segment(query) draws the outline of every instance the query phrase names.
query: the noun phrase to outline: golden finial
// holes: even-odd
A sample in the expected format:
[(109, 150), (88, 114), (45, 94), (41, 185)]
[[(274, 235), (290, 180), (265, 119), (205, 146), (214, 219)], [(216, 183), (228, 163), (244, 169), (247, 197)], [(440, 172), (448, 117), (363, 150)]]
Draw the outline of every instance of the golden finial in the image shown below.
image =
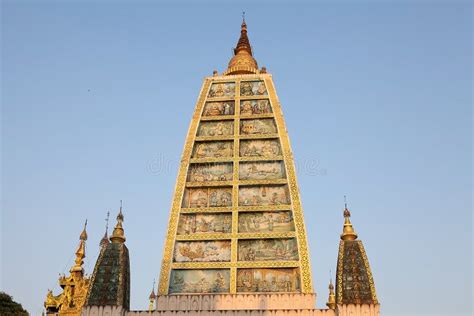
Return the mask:
[(230, 61), (228, 65), (228, 69), (224, 73), (224, 75), (239, 74), (254, 74), (258, 72), (258, 67), (257, 63), (252, 54), (252, 48), (249, 41), (247, 34), (247, 26), (245, 20), (245, 12), (243, 12), (242, 18), (243, 18), (241, 26), (241, 34), (236, 47), (234, 49), (234, 55)]
[[(328, 300), (326, 304), (330, 310), (331, 308), (333, 311), (336, 307), (336, 298), (334, 290), (334, 286), (332, 282), (332, 276), (331, 276), (329, 286), (328, 285), (329, 293)], [(331, 274), (331, 272), (329, 273)]]
[(122, 225), (124, 218), (122, 211), (122, 200), (120, 200), (120, 208), (119, 213), (117, 216), (117, 223), (110, 238), (110, 240), (114, 243), (124, 243), (126, 240), (124, 233), (124, 230)]
[(108, 234), (108, 226), (110, 213), (108, 210), (107, 215), (107, 216), (105, 220), (106, 222), (106, 226), (105, 233), (103, 237), (100, 242), (100, 247), (104, 247), (105, 246), (109, 243)]
[(153, 281), (153, 285), (152, 290), (149, 297), (149, 311), (153, 311), (154, 309), (154, 305), (156, 298), (155, 291), (154, 293), (155, 285), (155, 278)]
[(80, 235), (80, 242), (75, 254), (76, 254), (75, 265), (71, 268), (70, 272), (83, 272), (82, 264), (84, 263), (83, 260), (85, 257), (85, 251), (86, 253), (85, 245), (85, 241), (86, 241), (88, 236), (87, 235), (86, 229), (87, 225), (87, 219), (86, 219), (83, 230)]
[(345, 203), (344, 216), (345, 220), (343, 229), (343, 233), (341, 235), (341, 239), (345, 241), (347, 240), (350, 241), (356, 240), (358, 236), (354, 229), (350, 220), (350, 216), (351, 216), (350, 212), (347, 206), (346, 196), (344, 196)]
[(80, 235), (80, 240), (82, 240), (86, 241), (88, 236), (87, 235), (86, 229), (87, 225), (87, 219), (86, 219), (82, 233)]

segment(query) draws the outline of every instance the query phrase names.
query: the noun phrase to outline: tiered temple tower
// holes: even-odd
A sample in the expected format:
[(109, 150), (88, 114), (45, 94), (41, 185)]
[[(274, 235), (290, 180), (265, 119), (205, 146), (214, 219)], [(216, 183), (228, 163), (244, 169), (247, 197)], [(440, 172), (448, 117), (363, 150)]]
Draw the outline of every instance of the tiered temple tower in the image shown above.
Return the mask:
[(309, 256), (302, 210), (298, 189), (293, 158), (282, 112), (271, 76), (263, 68), (259, 70), (247, 36), (247, 27), (243, 21), (241, 35), (228, 68), (222, 76), (215, 75), (205, 79), (195, 109), (182, 157), (173, 200), (160, 277), (159, 295), (186, 293), (313, 293)]
[[(109, 242), (107, 232), (101, 242), (101, 251), (88, 287), (82, 316), (173, 316), (177, 315), (196, 316), (291, 316), (295, 315), (322, 316), (379, 316), (379, 307), (372, 275), (365, 250), (352, 225), (348, 208), (344, 209), (344, 226), (339, 248), (335, 289), (331, 279), (326, 309), (316, 309), (316, 295), (313, 289), (307, 239), (292, 153), (282, 111), (271, 76), (264, 67), (258, 68), (247, 34), (247, 25), (243, 20), (240, 37), (226, 71), (219, 75), (217, 71), (204, 79), (189, 129), (180, 163), (165, 243), (157, 295), (154, 290), (150, 293), (148, 310), (129, 311), (130, 289), (130, 265), (124, 230), (122, 207), (117, 218), (117, 223)], [(76, 264), (83, 264), (79, 250)], [(81, 237), (81, 244), (86, 240)]]

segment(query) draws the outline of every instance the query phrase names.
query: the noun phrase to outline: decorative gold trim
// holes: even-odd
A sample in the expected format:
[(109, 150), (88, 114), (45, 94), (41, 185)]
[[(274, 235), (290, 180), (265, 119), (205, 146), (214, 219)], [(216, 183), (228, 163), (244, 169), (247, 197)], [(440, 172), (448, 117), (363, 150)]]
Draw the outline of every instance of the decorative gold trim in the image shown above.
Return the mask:
[(373, 277), (369, 263), (365, 250), (365, 249), (361, 240), (358, 240), (357, 242), (359, 246), (363, 259), (364, 263), (368, 276), (371, 291), (372, 299), (374, 303), (374, 304), (378, 304), (378, 302)]
[[(254, 100), (269, 99), (269, 95), (258, 95), (256, 96), (240, 96), (241, 100), (243, 101)], [(256, 79), (251, 81), (262, 80), (263, 80), (263, 78), (254, 78)], [(240, 80), (243, 81), (250, 81), (248, 80)]]
[(229, 68), (222, 74), (225, 75), (226, 75), (236, 71), (248, 71), (254, 73), (259, 73), (259, 71), (258, 69), (253, 67), (238, 66), (236, 67)]
[(241, 115), (240, 118), (243, 119), (252, 119), (269, 118), (274, 118), (274, 117), (273, 113), (268, 113), (264, 114), (255, 114)]
[(182, 208), (180, 212), (184, 214), (193, 213), (221, 213), (232, 212), (232, 207), (214, 207), (210, 208)]
[(172, 269), (213, 269), (230, 268), (232, 263), (228, 262), (177, 262), (173, 262), (172, 265)]
[(337, 303), (339, 304), (343, 304), (343, 286), (342, 282), (343, 276), (343, 270), (344, 250), (344, 241), (341, 240), (339, 244), (339, 248), (337, 266), (337, 274), (336, 287)]
[(291, 211), (291, 205), (268, 205), (264, 206), (241, 206), (239, 207), (239, 211), (270, 211), (287, 210)]
[(168, 294), (169, 279), (171, 270), (171, 264), (175, 239), (178, 224), (179, 214), (181, 207), (189, 163), (192, 153), (195, 137), (205, 101), (210, 87), (211, 82), (210, 78), (206, 78), (201, 89), (195, 111), (192, 118), (185, 143), (175, 188), (168, 226), (168, 229), (163, 252), (163, 256), (160, 274), (160, 279), (158, 291), (160, 295), (164, 295)]
[(299, 261), (237, 261), (233, 262), (231, 261), (229, 262), (183, 262), (179, 263), (175, 262), (172, 263), (172, 269), (214, 269), (237, 268), (284, 268), (299, 267)]
[(230, 293), (237, 293), (237, 271), (236, 267), (231, 267), (230, 272)]
[(233, 115), (223, 115), (221, 116), (202, 116), (200, 120), (203, 121), (212, 121), (219, 120), (217, 121), (226, 120), (234, 120), (235, 116)]
[(250, 135), (240, 135), (240, 139), (243, 140), (261, 139), (277, 139), (279, 138), (278, 134), (254, 134)]
[(200, 182), (188, 182), (186, 183), (186, 187), (215, 187), (217, 186), (228, 187), (232, 186), (233, 182), (234, 181), (204, 181)]
[(238, 233), (236, 229), (236, 232), (228, 233), (201, 233), (189, 235), (176, 235), (176, 241), (184, 241), (207, 240), (218, 240), (241, 239), (269, 239), (292, 238), (296, 237), (295, 232), (277, 232), (255, 233)]
[(176, 237), (176, 241), (187, 241), (204, 240), (202, 241), (209, 240), (228, 240), (232, 238), (232, 234), (224, 233), (197, 233), (199, 234), (185, 235), (177, 235)]
[(291, 238), (296, 237), (296, 236), (295, 232), (278, 232), (258, 233), (238, 233), (238, 238), (241, 239), (252, 239), (279, 238)]
[(290, 195), (293, 208), (293, 214), (297, 236), (298, 247), (300, 259), (300, 268), (302, 287), (302, 293), (313, 293), (310, 263), (310, 257), (307, 243), (307, 239), (302, 208), (300, 198), (295, 169), (293, 155), (291, 151), (291, 147), (281, 108), (273, 83), (271, 76), (265, 76), (264, 80), (269, 96), (279, 135), (282, 149), (284, 157), (285, 165), (289, 186)]
[(218, 158), (192, 158), (190, 159), (190, 163), (214, 163), (227, 162), (231, 162), (234, 160), (233, 157), (220, 157)]
[(232, 140), (234, 139), (234, 135), (224, 135), (222, 136), (198, 136), (196, 137), (196, 141), (219, 141), (228, 140)]
[(234, 159), (234, 157), (230, 157), (208, 158), (192, 158), (190, 159), (190, 163), (212, 163), (227, 162), (231, 162), (236, 160), (240, 162), (264, 161), (281, 161), (285, 158), (282, 156), (273, 156), (269, 157), (238, 157)]
[[(235, 138), (234, 142), (233, 163), (233, 196), (232, 223), (232, 229), (231, 252), (231, 262), (233, 265), (237, 262), (238, 256), (238, 210), (238, 194), (239, 186), (238, 188), (239, 170), (239, 164), (238, 160), (240, 147), (240, 142), (239, 138), (240, 130), (240, 81), (236, 81), (235, 89), (235, 112), (236, 118), (234, 122), (234, 134)], [(230, 293), (235, 294), (237, 289), (236, 282), (236, 268), (230, 271), (232, 272), (231, 279), (233, 280), (230, 286)]]
[(262, 180), (240, 180), (240, 186), (246, 186), (265, 185), (286, 185), (288, 182), (286, 178), (281, 178), (283, 179)]

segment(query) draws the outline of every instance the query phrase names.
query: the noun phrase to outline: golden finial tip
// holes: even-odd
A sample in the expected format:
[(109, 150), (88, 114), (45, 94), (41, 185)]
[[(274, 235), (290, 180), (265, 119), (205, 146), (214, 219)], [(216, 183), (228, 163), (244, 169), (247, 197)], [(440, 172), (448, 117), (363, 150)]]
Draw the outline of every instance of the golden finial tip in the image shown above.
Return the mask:
[(153, 288), (152, 290), (149, 297), (150, 300), (154, 300), (156, 297), (154, 290)]
[(344, 210), (344, 214), (343, 212), (345, 218), (347, 218), (351, 216), (349, 209), (348, 210), (347, 205)]
[(330, 282), (328, 287), (329, 289), (329, 293), (328, 300), (326, 304), (330, 310), (331, 308), (333, 311), (336, 307), (336, 299), (334, 291), (334, 286), (332, 282), (332, 278), (331, 277)]
[(347, 240), (351, 241), (356, 240), (358, 236), (354, 229), (350, 220), (351, 213), (350, 212), (347, 206), (347, 202), (345, 205), (344, 212), (343, 212), (345, 220), (343, 229), (343, 233), (341, 235), (341, 239), (345, 241)]
[(117, 216), (117, 223), (110, 238), (110, 240), (114, 243), (124, 243), (126, 240), (123, 227), (122, 226), (122, 222), (123, 224), (124, 217), (122, 213), (122, 199), (120, 202), (121, 204), (119, 212)]
[(80, 240), (84, 240), (83, 241), (87, 240), (88, 237), (86, 229), (87, 225), (87, 219), (86, 219), (83, 230), (80, 235)]

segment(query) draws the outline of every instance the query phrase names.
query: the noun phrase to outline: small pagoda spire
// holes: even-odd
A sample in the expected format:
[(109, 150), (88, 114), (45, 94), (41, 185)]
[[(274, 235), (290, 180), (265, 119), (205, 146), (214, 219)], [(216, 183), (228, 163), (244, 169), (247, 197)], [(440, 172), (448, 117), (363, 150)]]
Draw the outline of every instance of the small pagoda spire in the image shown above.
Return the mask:
[(120, 206), (119, 213), (117, 216), (117, 223), (110, 238), (111, 242), (114, 243), (124, 243), (126, 240), (122, 223), (123, 223), (124, 217), (122, 211), (122, 200), (120, 200)]
[(240, 37), (235, 48), (233, 49), (234, 55), (228, 65), (228, 69), (224, 73), (225, 75), (236, 74), (248, 74), (257, 73), (258, 69), (257, 63), (253, 56), (252, 52), (252, 48), (247, 34), (247, 25), (245, 19), (245, 12), (243, 12)]
[(332, 277), (331, 275), (329, 286), (328, 285), (329, 293), (328, 300), (326, 304), (327, 305), (329, 309), (335, 310), (336, 308), (336, 298), (334, 290), (334, 286), (332, 282)]
[(347, 240), (351, 241), (356, 240), (358, 236), (354, 229), (350, 220), (351, 213), (350, 212), (347, 206), (346, 196), (344, 196), (345, 203), (344, 214), (345, 221), (344, 223), (343, 232), (341, 235), (341, 239), (345, 241)]
[(100, 246), (101, 248), (109, 244), (108, 232), (108, 228), (110, 212), (108, 210), (107, 215), (107, 216), (105, 220), (106, 222), (105, 232), (103, 237), (100, 242)]
[(76, 254), (75, 264), (70, 270), (70, 272), (79, 272), (83, 273), (83, 268), (82, 266), (84, 262), (83, 260), (86, 256), (85, 241), (86, 243), (87, 237), (88, 238), (86, 229), (87, 227), (87, 219), (86, 219), (83, 230), (80, 235), (80, 239), (79, 237), (80, 242), (77, 249), (75, 254)]
[(154, 290), (155, 288), (155, 278), (153, 281), (153, 285), (152, 290), (149, 296), (149, 311), (153, 311), (155, 309), (155, 305), (156, 295)]

